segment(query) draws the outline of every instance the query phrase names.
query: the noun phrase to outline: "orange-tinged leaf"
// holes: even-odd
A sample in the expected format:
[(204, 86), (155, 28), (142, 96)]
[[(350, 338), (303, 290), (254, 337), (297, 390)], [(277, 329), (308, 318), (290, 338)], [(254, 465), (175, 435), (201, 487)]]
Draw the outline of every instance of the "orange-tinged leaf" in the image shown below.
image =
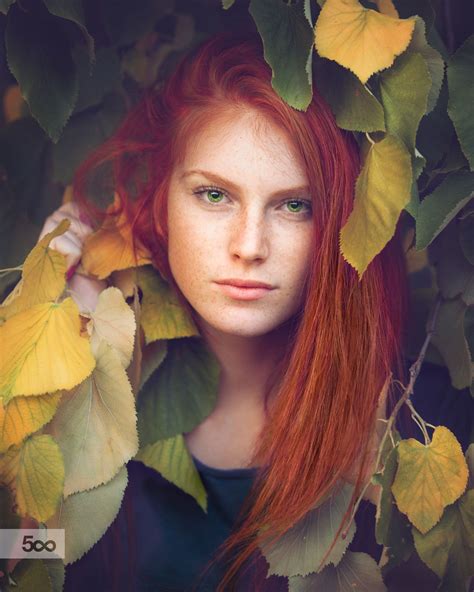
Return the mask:
[(412, 524), (423, 534), (427, 533), (440, 519), (446, 506), (456, 501), (463, 493), (466, 487), (468, 478), (468, 467), (460, 445), (454, 434), (447, 428), (443, 426), (437, 426), (434, 431), (431, 443), (427, 446), (422, 444), (413, 438), (400, 441), (398, 445), (398, 468), (392, 487), (392, 491), (399, 510), (407, 515)]
[[(132, 230), (124, 211), (118, 215), (106, 219), (103, 226), (97, 231), (89, 235), (84, 244), (81, 265), (84, 272), (88, 275), (93, 275), (100, 279), (108, 277), (112, 272), (151, 263), (150, 254), (143, 245), (136, 244), (137, 254), (134, 253)], [(115, 192), (114, 203), (106, 209), (111, 214), (117, 211), (120, 205), (120, 198)]]
[(52, 301), (59, 297), (65, 288), (66, 258), (63, 254), (49, 247), (52, 239), (66, 232), (70, 225), (70, 220), (64, 219), (53, 231), (45, 235), (35, 246), (29, 254), (24, 263), (20, 285), (15, 293), (15, 297), (9, 298), (0, 309), (0, 317), (6, 319), (37, 304)]
[(0, 326), (0, 395), (6, 405), (13, 397), (21, 395), (38, 395), (74, 387), (90, 375), (95, 365), (95, 360), (92, 354), (89, 341), (80, 335), (81, 325), (78, 307), (70, 297), (59, 304), (49, 303), (39, 304), (12, 317)]
[(380, 13), (390, 16), (394, 18), (399, 18), (398, 12), (394, 5), (392, 0), (374, 0)]
[(315, 26), (315, 46), (320, 56), (333, 60), (350, 70), (364, 83), (375, 73), (391, 66), (395, 58), (407, 48), (413, 33), (415, 22), (414, 18), (406, 19), (398, 19), (364, 7), (356, 0), (326, 0)]
[(28, 113), (29, 109), (27, 104), (23, 98), (19, 85), (15, 84), (7, 87), (3, 97), (3, 106), (5, 122), (8, 123), (15, 121), (23, 117)]
[(33, 433), (50, 421), (56, 411), (61, 395), (60, 391), (34, 397), (17, 397), (11, 400), (5, 408), (0, 402), (0, 453), (5, 452), (10, 446), (19, 444), (29, 435)]
[(58, 446), (50, 435), (39, 435), (28, 438), (20, 447), (16, 446), (9, 449), (0, 459), (0, 481), (6, 484), (15, 493), (20, 515), (33, 517), (40, 522), (44, 522), (54, 514), (61, 498), (64, 481), (64, 467), (62, 455)]

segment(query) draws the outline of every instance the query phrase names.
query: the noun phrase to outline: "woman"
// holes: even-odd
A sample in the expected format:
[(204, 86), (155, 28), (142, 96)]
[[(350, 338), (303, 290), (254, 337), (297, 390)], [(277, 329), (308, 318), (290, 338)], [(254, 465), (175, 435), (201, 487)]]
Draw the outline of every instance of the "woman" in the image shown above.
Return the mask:
[[(206, 517), (192, 499), (140, 462), (128, 462), (129, 482), (119, 515), (99, 544), (66, 570), (66, 591), (82, 588), (129, 590), (227, 590), (237, 582), (243, 590), (287, 590), (286, 577), (265, 577), (267, 566), (259, 551), (259, 542), (297, 523), (343, 479), (356, 485), (346, 518), (371, 472), (377, 440), (376, 418), (385, 416), (384, 384), (390, 373), (406, 384), (406, 370), (401, 353), (407, 310), (406, 272), (399, 231), (371, 264), (361, 280), (340, 254), (338, 235), (353, 207), (354, 186), (360, 167), (357, 145), (352, 135), (339, 129), (330, 110), (316, 90), (307, 112), (298, 112), (283, 102), (271, 87), (271, 70), (266, 63), (258, 35), (215, 36), (186, 56), (164, 86), (148, 96), (132, 111), (112, 139), (92, 155), (75, 176), (75, 193), (85, 207), (85, 179), (99, 163), (112, 162), (114, 187), (133, 226), (134, 236), (152, 255), (155, 268), (174, 287), (222, 368), (214, 412), (184, 437), (209, 494), (210, 509)], [(68, 204), (47, 219), (42, 236), (64, 217), (72, 219), (71, 230), (51, 243), (74, 263), (80, 258), (82, 242), (92, 227), (80, 223), (78, 206)], [(379, 491), (372, 485), (356, 515), (357, 533), (349, 548), (380, 557), (381, 547), (375, 544), (373, 518)], [(92, 307), (106, 283), (74, 274), (69, 283), (79, 303)], [(388, 392), (388, 411), (395, 405), (394, 382)], [(223, 552), (215, 563), (208, 564), (218, 547)]]

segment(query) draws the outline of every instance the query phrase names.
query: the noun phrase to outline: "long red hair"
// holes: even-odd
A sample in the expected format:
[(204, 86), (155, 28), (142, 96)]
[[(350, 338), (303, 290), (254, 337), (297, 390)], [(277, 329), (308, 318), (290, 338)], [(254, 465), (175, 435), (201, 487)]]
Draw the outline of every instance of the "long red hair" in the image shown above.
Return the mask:
[[(86, 203), (86, 183), (92, 170), (104, 163), (112, 164), (111, 182), (133, 227), (134, 238), (149, 250), (159, 273), (173, 284), (184, 305), (188, 306), (173, 280), (167, 259), (167, 194), (172, 169), (183, 157), (188, 143), (202, 126), (215, 124), (217, 118), (233, 109), (252, 110), (274, 122), (290, 137), (304, 165), (313, 198), (314, 225), (312, 257), (305, 286), (304, 305), (295, 321), (287, 353), (271, 386), (277, 393), (255, 450), (252, 464), (259, 467), (255, 481), (240, 513), (238, 523), (213, 559), (232, 558), (217, 591), (229, 590), (234, 585), (241, 570), (255, 556), (260, 544), (276, 540), (328, 494), (354, 466), (360, 467), (359, 478), (339, 531), (345, 527), (361, 488), (368, 461), (366, 454), (374, 424), (379, 394), (389, 372), (405, 383), (402, 349), (408, 306), (407, 276), (399, 225), (393, 238), (370, 264), (361, 279), (340, 253), (339, 234), (353, 207), (355, 182), (361, 167), (357, 143), (351, 133), (339, 129), (331, 110), (319, 94), (314, 79), (313, 98), (305, 113), (289, 107), (271, 87), (272, 71), (264, 60), (261, 38), (253, 33), (241, 35), (222, 33), (207, 40), (184, 57), (167, 81), (147, 93), (129, 114), (114, 136), (90, 156), (75, 176), (75, 196)], [(389, 390), (388, 406), (389, 412), (397, 400), (394, 383)]]

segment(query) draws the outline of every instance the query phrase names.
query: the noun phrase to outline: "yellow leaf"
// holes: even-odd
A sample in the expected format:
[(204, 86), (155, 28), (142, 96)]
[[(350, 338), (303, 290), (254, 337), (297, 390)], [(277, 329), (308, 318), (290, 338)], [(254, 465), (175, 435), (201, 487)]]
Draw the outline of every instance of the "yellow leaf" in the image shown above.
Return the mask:
[[(83, 271), (88, 275), (93, 275), (100, 279), (108, 277), (112, 272), (151, 263), (150, 253), (143, 245), (137, 244), (137, 259), (133, 249), (133, 235), (131, 226), (124, 212), (122, 212), (116, 216), (107, 218), (101, 228), (88, 236), (85, 240), (81, 263)], [(109, 214), (113, 215), (120, 207), (120, 198), (115, 192), (114, 203), (106, 209)]]
[(54, 417), (45, 430), (53, 436), (58, 443), (63, 453), (66, 477), (64, 488), (64, 496), (96, 487), (111, 480), (125, 463), (135, 455), (138, 449), (137, 421), (135, 407), (135, 399), (125, 371), (116, 352), (105, 341), (101, 341), (97, 353), (97, 364), (91, 376), (74, 390), (64, 393), (59, 407)]
[(53, 231), (45, 235), (36, 245), (29, 254), (24, 263), (20, 285), (14, 297), (8, 299), (0, 309), (0, 317), (6, 319), (35, 305), (41, 303), (53, 301), (61, 295), (65, 287), (66, 257), (61, 253), (48, 247), (52, 239), (66, 232), (70, 225), (70, 220), (64, 219)]
[(356, 182), (354, 208), (340, 232), (340, 247), (342, 255), (358, 271), (359, 280), (371, 261), (384, 247), (394, 234), (400, 212), (409, 201), (412, 179), (411, 158), (404, 144), (395, 136), (387, 135), (382, 141), (372, 144), (367, 155), (362, 169)]
[(143, 294), (140, 324), (144, 331), (147, 344), (158, 339), (171, 339), (192, 336), (198, 336), (199, 332), (192, 319), (179, 301), (177, 296), (168, 283), (163, 280), (155, 269), (150, 268), (140, 269), (138, 275), (138, 282)]
[(70, 297), (59, 304), (50, 303), (38, 304), (8, 319), (0, 328), (0, 394), (5, 404), (16, 395), (38, 395), (74, 387), (90, 375), (95, 365), (88, 339), (80, 336), (81, 324), (78, 307)]
[(135, 328), (135, 320), (134, 313), (124, 299), (120, 290), (115, 287), (110, 287), (101, 292), (95, 310), (91, 313), (92, 325), (91, 345), (94, 355), (97, 355), (98, 347), (101, 340), (104, 340), (114, 348), (118, 354), (124, 368), (128, 368), (132, 355), (134, 343)]
[(0, 481), (5, 484), (15, 493), (20, 515), (33, 517), (40, 522), (44, 522), (54, 514), (61, 498), (64, 481), (64, 467), (61, 451), (50, 435), (39, 435), (30, 437), (19, 447), (12, 447), (0, 459)]
[(10, 401), (5, 408), (0, 402), (0, 453), (5, 452), (10, 446), (19, 444), (29, 435), (36, 431), (50, 421), (56, 411), (60, 399), (61, 393), (57, 392), (33, 397), (17, 397)]
[(460, 445), (453, 433), (447, 428), (443, 426), (437, 426), (433, 433), (432, 442), (426, 446), (412, 438), (400, 441), (398, 448), (398, 468), (392, 487), (392, 491), (399, 510), (406, 514), (411, 522), (422, 534), (426, 534), (440, 519), (446, 506), (456, 501), (463, 493), (466, 487), (468, 478), (468, 467)]
[(364, 7), (356, 0), (326, 0), (315, 26), (315, 46), (320, 56), (333, 60), (350, 70), (364, 83), (375, 73), (391, 66), (395, 58), (406, 49), (412, 36), (415, 25), (415, 19), (398, 19)]

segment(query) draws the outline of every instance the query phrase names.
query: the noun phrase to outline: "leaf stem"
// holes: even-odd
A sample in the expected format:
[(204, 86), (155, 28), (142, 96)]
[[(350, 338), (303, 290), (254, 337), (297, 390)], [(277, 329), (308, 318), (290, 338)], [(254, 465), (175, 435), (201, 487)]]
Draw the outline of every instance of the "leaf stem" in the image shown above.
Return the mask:
[(365, 132), (365, 135), (367, 139), (371, 144), (372, 145), (376, 144), (375, 143), (370, 136), (368, 132)]
[[(413, 392), (414, 384), (418, 376), (430, 341), (433, 333), (441, 301), (441, 295), (438, 291), (435, 303), (427, 323), (427, 331), (426, 336), (417, 359), (410, 367), (409, 371), (410, 377), (408, 384), (399, 400), (397, 402), (387, 422), (387, 427), (384, 433), (379, 446), (374, 472), (378, 470), (386, 438), (391, 431), (399, 411), (404, 403), (408, 401)], [(371, 483), (370, 478), (366, 483), (361, 491), (352, 511), (350, 519), (346, 528), (341, 535), (343, 539), (347, 536), (350, 527), (365, 492)], [(417, 417), (421, 428), (425, 437), (425, 441), (430, 441), (425, 427), (427, 425), (421, 417), (415, 410), (410, 401), (413, 418)]]
[(21, 265), (21, 266), (9, 268), (0, 269), (0, 277), (2, 277), (2, 276), (15, 271), (22, 271), (23, 269), (23, 265)]
[(430, 444), (431, 440), (426, 429), (426, 424), (423, 419), (418, 413), (415, 409), (409, 397), (406, 401), (407, 406), (408, 406), (412, 413), (411, 416), (412, 418), (419, 427), (423, 434), (425, 441), (426, 446)]

